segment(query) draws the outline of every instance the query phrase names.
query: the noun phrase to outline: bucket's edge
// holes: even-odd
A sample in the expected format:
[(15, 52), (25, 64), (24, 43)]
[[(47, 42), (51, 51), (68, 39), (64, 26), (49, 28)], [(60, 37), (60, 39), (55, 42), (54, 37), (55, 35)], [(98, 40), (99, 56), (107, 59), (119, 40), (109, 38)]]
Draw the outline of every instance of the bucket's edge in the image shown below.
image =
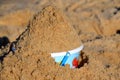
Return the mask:
[[(67, 52), (71, 53), (69, 54), (74, 54), (81, 51), (84, 47), (82, 44), (81, 46), (75, 49), (68, 51)], [(63, 56), (67, 53), (65, 52), (56, 52), (54, 53), (50, 53), (51, 55), (51, 57)]]

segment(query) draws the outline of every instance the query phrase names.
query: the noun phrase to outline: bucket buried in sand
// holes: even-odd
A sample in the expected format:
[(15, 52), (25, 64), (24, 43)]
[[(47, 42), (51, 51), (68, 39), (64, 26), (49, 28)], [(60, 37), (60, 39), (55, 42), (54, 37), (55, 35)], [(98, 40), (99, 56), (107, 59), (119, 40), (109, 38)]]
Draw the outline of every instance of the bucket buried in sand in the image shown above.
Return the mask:
[(78, 66), (78, 62), (81, 50), (85, 47), (83, 45), (75, 49), (65, 52), (63, 52), (51, 53), (51, 57), (52, 57), (56, 60), (54, 61), (58, 63), (62, 66), (66, 66), (64, 65), (68, 64), (70, 65), (70, 68), (77, 68)]

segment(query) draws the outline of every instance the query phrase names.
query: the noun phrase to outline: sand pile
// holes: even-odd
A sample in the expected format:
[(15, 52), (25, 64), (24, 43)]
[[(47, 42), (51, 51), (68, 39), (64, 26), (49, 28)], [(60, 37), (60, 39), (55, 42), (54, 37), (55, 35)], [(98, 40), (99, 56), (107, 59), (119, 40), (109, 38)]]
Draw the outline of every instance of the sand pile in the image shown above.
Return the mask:
[[(61, 7), (67, 15), (71, 21), (72, 24), (76, 31), (79, 35), (84, 45), (84, 49), (82, 52), (79, 65), (80, 65), (80, 68), (74, 69), (70, 69), (68, 65), (67, 64), (64, 68), (55, 63), (53, 59), (50, 56), (49, 51), (53, 52), (53, 47), (52, 45), (52, 49), (47, 47), (48, 48), (40, 48), (38, 47), (42, 47), (40, 43), (45, 44), (41, 41), (44, 37), (44, 41), (48, 43), (47, 41), (48, 37), (50, 41), (53, 40), (49, 36), (53, 34), (50, 34), (46, 39), (46, 34), (50, 33), (54, 33), (51, 27), (56, 27), (55, 25), (61, 29), (59, 24), (67, 25), (67, 24), (70, 25), (64, 20), (60, 19), (64, 17), (58, 10), (57, 10), (53, 8), (52, 9), (48, 8), (46, 8), (37, 14), (35, 16), (28, 26), (28, 30), (27, 28), (26, 31), (21, 34), (16, 43), (16, 49), (17, 49), (14, 54), (11, 52), (4, 57), (3, 62), (1, 59), (1, 55), (2, 55), (6, 54), (9, 50), (10, 45), (7, 45), (4, 49), (0, 49), (0, 61), (2, 61), (2, 62), (0, 65), (0, 80), (119, 80), (120, 78), (120, 29), (119, 25), (120, 17), (119, 19), (120, 11), (120, 6), (119, 8), (120, 1), (112, 0), (65, 0), (61, 0), (60, 2), (56, 0), (53, 0), (57, 6)], [(31, 4), (32, 9), (31, 9), (33, 12), (34, 7), (37, 7), (36, 11), (37, 10), (41, 10), (41, 9), (46, 2), (50, 2), (52, 0), (36, 0), (36, 4)], [(59, 15), (59, 18), (52, 15), (53, 12), (57, 12), (55, 13)], [(69, 46), (64, 50), (70, 49), (75, 47), (75, 45), (73, 46)], [(57, 49), (54, 48), (56, 52), (63, 49)], [(44, 36), (40, 37), (40, 31), (42, 35), (45, 32)], [(59, 38), (61, 37), (56, 38), (62, 43)], [(46, 27), (50, 27), (50, 31), (48, 28)], [(48, 14), (49, 10), (51, 13)], [(44, 31), (43, 29), (47, 30), (48, 31)], [(5, 28), (2, 32), (6, 30)], [(62, 47), (64, 47), (63, 44)], [(22, 0), (25, 1), (27, 0)], [(62, 5), (59, 4), (61, 3)], [(53, 18), (58, 18), (56, 19)], [(61, 34), (63, 33), (58, 33)]]
[[(7, 55), (5, 57), (2, 63), (3, 64), (2, 67), (3, 67), (0, 74), (1, 78), (1, 80), (17, 80), (21, 79), (26, 80), (32, 80), (36, 79), (36, 80), (55, 79), (56, 77), (56, 73), (57, 73), (59, 68), (60, 68), (58, 64), (55, 63), (48, 53), (53, 52), (65, 51), (73, 49), (80, 46), (81, 44), (81, 43), (78, 36), (73, 28), (67, 23), (63, 17), (62, 13), (58, 10), (50, 6), (47, 7), (42, 10), (42, 11), (35, 15), (33, 19), (26, 30), (21, 34), (15, 43), (16, 45), (16, 49), (15, 54), (11, 54), (13, 53), (11, 52)], [(68, 68), (69, 70), (69, 67), (65, 68), (67, 69)], [(60, 73), (61, 74), (63, 71)]]
[(43, 8), (42, 12), (39, 13), (35, 15), (33, 20), (31, 22), (27, 29), (18, 39), (17, 46), (21, 47), (23, 49), (27, 48), (31, 50), (31, 49), (34, 50), (35, 48), (35, 51), (39, 50), (43, 52), (54, 52), (67, 51), (78, 47), (82, 44), (81, 43), (77, 34), (73, 28), (65, 21), (64, 17), (61, 12), (56, 9), (51, 7), (48, 7), (44, 9)]

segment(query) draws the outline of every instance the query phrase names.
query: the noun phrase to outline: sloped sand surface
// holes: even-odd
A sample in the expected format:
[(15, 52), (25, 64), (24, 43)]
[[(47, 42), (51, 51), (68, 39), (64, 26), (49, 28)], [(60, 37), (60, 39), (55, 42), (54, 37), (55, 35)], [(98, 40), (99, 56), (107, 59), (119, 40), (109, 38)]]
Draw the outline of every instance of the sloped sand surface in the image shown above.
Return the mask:
[[(39, 0), (31, 1), (22, 0), (21, 2), (12, 0), (11, 2), (7, 0), (2, 2), (1, 1), (0, 14), (0, 40), (3, 36), (7, 36), (10, 40), (10, 42), (14, 42), (16, 48), (15, 53), (9, 52), (10, 47), (12, 43), (7, 44), (4, 48), (3, 45), (0, 50), (0, 80), (68, 80), (66, 79), (73, 80), (119, 80), (120, 78), (120, 25), (120, 1), (118, 0), (73, 0), (75, 1), (67, 0), (63, 1), (51, 0), (52, 1), (46, 0)], [(79, 63), (79, 67), (75, 69), (70, 69), (68, 64), (64, 67), (59, 66), (59, 64), (55, 63), (53, 58), (52, 60), (49, 53), (52, 52), (66, 51), (77, 47), (81, 45), (82, 44), (85, 46), (81, 53)], [(46, 7), (48, 4), (55, 5), (54, 7), (52, 6)], [(23, 4), (25, 6), (19, 6)]]

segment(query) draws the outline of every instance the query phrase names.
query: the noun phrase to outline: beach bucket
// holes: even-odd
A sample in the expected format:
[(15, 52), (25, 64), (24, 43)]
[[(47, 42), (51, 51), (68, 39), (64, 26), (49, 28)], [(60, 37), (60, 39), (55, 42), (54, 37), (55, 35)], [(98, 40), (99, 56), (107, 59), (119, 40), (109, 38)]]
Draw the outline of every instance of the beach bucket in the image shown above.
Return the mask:
[(54, 61), (58, 63), (62, 66), (66, 66), (64, 65), (68, 64), (70, 65), (70, 68), (77, 68), (78, 66), (78, 61), (80, 54), (81, 50), (85, 47), (83, 45), (75, 49), (69, 51), (63, 52), (61, 52), (51, 53), (51, 57), (52, 57), (56, 60)]

